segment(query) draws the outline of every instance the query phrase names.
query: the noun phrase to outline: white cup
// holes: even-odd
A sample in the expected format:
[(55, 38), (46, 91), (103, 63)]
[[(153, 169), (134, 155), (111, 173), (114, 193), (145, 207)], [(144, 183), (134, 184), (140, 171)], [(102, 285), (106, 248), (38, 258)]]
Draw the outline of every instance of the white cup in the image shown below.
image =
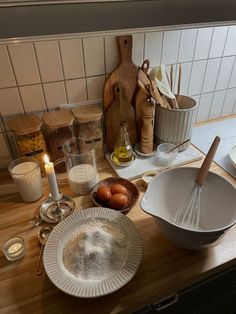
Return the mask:
[(9, 172), (11, 175), (21, 197), (24, 202), (33, 202), (39, 199), (42, 195), (42, 181), (39, 163), (35, 158), (29, 157), (21, 157), (11, 162), (8, 168)]

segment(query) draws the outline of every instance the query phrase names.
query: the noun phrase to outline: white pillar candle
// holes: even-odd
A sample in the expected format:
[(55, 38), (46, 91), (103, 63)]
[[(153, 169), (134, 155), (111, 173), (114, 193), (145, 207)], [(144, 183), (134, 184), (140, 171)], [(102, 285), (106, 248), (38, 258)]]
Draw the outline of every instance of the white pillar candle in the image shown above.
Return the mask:
[(59, 193), (57, 181), (55, 173), (54, 166), (53, 162), (49, 162), (49, 159), (47, 155), (45, 153), (44, 157), (45, 165), (44, 165), (48, 181), (50, 190), (52, 195), (52, 198), (55, 200), (59, 200), (60, 198), (60, 193)]

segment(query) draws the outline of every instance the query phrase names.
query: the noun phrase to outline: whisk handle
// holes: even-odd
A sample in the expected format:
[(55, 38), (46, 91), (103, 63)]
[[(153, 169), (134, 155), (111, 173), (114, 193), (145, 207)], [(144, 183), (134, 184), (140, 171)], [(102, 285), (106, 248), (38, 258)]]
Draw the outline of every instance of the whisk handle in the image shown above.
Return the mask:
[(203, 185), (214, 157), (217, 149), (220, 142), (220, 137), (216, 136), (205, 158), (200, 169), (199, 170), (195, 180), (196, 183), (200, 185)]

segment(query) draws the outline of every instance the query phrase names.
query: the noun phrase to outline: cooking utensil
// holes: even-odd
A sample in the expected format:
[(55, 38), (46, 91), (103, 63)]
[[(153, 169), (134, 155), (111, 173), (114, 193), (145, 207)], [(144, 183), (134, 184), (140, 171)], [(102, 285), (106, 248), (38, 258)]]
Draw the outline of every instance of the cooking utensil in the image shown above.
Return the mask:
[[(137, 141), (140, 141), (141, 130), (142, 126), (142, 108), (143, 104), (147, 102), (148, 98), (150, 98), (149, 92), (144, 89), (146, 88), (142, 86), (141, 88), (140, 85), (135, 96), (135, 117), (136, 121), (137, 137)], [(149, 61), (147, 58), (143, 63), (140, 69), (147, 75), (148, 73), (149, 65)]]
[(109, 151), (112, 152), (114, 148), (114, 145), (118, 137), (120, 131), (119, 126), (120, 121), (123, 120), (127, 122), (127, 129), (129, 136), (130, 141), (132, 145), (136, 144), (136, 132), (135, 117), (134, 108), (123, 99), (123, 93), (124, 89), (123, 87), (123, 83), (117, 82), (114, 86), (114, 92), (115, 98), (113, 104), (109, 106), (105, 114), (106, 136), (107, 146)]
[(199, 229), (200, 213), (200, 196), (202, 188), (208, 173), (209, 169), (214, 157), (220, 141), (220, 137), (216, 136), (203, 162), (201, 167), (198, 172), (195, 180), (195, 184), (189, 196), (182, 202), (177, 210), (175, 215), (173, 219), (173, 223), (181, 227), (186, 227), (189, 229), (195, 230)]
[(179, 69), (178, 78), (177, 93), (177, 99), (179, 97), (181, 84), (182, 72), (182, 66), (183, 65), (179, 64)]
[(138, 76), (138, 84), (149, 97), (151, 97), (163, 107), (166, 107), (165, 101), (164, 100), (160, 94), (156, 86), (155, 82), (150, 80), (148, 76), (141, 70), (143, 69), (139, 69)]
[(41, 243), (40, 255), (39, 256), (37, 268), (36, 274), (39, 275), (41, 275), (43, 270), (43, 266), (42, 257), (44, 249), (44, 247), (46, 243), (50, 233), (51, 232), (53, 228), (48, 226), (46, 227), (42, 227), (39, 232), (38, 235), (39, 242)]
[[(172, 108), (177, 109), (178, 107), (178, 105), (174, 94), (172, 93), (171, 88), (168, 81), (165, 69), (165, 65), (163, 64), (160, 66), (152, 69), (149, 75), (151, 81), (155, 81), (156, 85), (160, 92), (163, 96), (167, 97), (168, 100)], [(172, 78), (170, 78), (170, 84), (174, 85), (173, 84), (173, 70), (171, 72)]]
[(189, 139), (187, 139), (187, 140), (181, 143), (170, 150), (169, 153), (175, 150), (181, 146), (185, 144), (191, 140)]
[(126, 104), (131, 104), (134, 95), (137, 87), (138, 67), (133, 63), (132, 58), (132, 35), (125, 36), (118, 36), (117, 41), (120, 59), (120, 62), (118, 66), (110, 75), (106, 81), (104, 85), (103, 94), (103, 104), (105, 111), (108, 109), (115, 100), (114, 85), (118, 82), (122, 82), (124, 91), (123, 92), (123, 96)]

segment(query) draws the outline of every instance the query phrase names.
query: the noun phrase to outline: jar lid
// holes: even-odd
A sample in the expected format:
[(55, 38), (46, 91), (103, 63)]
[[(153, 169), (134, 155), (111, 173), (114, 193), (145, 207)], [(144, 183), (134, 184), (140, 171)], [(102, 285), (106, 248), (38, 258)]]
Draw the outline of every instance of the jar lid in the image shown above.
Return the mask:
[(58, 128), (72, 125), (74, 119), (72, 114), (68, 111), (64, 110), (57, 110), (59, 111), (44, 112), (43, 115), (43, 120), (46, 125), (50, 128)]
[(82, 105), (82, 106), (72, 109), (72, 112), (77, 120), (80, 122), (85, 122), (92, 121), (100, 119), (102, 115), (102, 111), (99, 107), (98, 105)]
[(13, 118), (7, 121), (8, 126), (10, 130), (14, 132), (15, 134), (22, 135), (27, 134), (38, 131), (40, 130), (42, 123), (42, 119), (35, 115), (21, 115), (21, 116)]

